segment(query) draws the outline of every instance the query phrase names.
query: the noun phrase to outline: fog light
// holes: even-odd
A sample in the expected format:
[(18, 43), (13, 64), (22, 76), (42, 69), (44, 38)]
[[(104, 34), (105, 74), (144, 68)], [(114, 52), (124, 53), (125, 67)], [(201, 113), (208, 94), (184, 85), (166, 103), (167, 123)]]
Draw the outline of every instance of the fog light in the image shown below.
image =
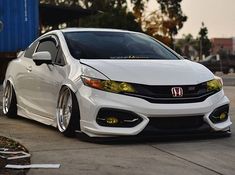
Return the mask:
[(112, 117), (107, 117), (106, 119), (106, 123), (109, 124), (117, 124), (119, 122), (118, 118), (111, 116)]
[(225, 113), (221, 113), (220, 118), (220, 120), (224, 120), (225, 119), (227, 114)]
[(97, 124), (101, 126), (110, 127), (122, 127), (127, 128), (134, 127), (143, 121), (143, 120), (141, 117), (134, 113), (133, 112), (119, 109), (105, 108), (101, 108), (98, 113), (96, 119)]
[(218, 123), (226, 121), (228, 118), (229, 109), (229, 105), (225, 105), (220, 107), (219, 107), (215, 109), (209, 117), (210, 120), (214, 123)]

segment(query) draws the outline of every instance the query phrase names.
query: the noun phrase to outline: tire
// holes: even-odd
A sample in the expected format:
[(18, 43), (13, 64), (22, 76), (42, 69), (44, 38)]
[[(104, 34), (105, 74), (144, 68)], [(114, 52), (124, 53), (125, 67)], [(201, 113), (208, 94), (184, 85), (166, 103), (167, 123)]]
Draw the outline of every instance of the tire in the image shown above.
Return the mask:
[(5, 89), (4, 87), (3, 96), (3, 115), (4, 113), (7, 117), (11, 117), (13, 118), (17, 116), (17, 105), (16, 94), (14, 89), (10, 82), (7, 82)]
[(58, 99), (57, 112), (57, 125), (60, 132), (64, 134), (64, 136), (68, 137), (72, 137), (75, 136), (75, 132), (76, 130), (80, 130), (80, 119), (79, 121), (80, 115), (79, 108), (76, 96), (75, 95), (70, 89), (66, 87), (61, 90), (60, 95)]

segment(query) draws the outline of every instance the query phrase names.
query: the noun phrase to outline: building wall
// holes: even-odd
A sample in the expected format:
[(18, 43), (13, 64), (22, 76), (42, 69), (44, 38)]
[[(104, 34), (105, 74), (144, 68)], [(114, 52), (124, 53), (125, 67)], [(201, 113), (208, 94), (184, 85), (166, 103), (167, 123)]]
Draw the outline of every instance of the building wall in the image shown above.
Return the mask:
[(0, 0), (0, 20), (2, 24), (1, 26), (0, 37), (0, 53), (10, 53), (14, 52), (15, 53), (21, 50), (24, 50), (32, 41), (38, 37), (38, 23), (39, 19), (38, 14), (38, 0)]
[(212, 47), (212, 54), (216, 54), (220, 51), (222, 50), (226, 52), (228, 54), (234, 54), (235, 48), (235, 38), (213, 38), (211, 39)]

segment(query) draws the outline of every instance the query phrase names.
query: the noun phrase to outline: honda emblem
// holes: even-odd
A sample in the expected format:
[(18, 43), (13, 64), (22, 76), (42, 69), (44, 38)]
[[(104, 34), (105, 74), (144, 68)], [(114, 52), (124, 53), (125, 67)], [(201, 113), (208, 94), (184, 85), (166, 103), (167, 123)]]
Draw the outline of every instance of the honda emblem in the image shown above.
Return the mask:
[(183, 95), (183, 89), (180, 87), (173, 87), (171, 90), (172, 96), (175, 97), (182, 97)]

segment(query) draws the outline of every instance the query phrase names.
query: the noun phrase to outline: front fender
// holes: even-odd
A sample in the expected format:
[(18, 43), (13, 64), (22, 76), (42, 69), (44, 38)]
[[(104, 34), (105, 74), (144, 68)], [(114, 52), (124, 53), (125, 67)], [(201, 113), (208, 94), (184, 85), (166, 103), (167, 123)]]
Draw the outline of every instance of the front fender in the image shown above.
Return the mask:
[(15, 85), (14, 80), (12, 76), (8, 76), (7, 78), (6, 76), (3, 82), (3, 90), (5, 88), (8, 81), (10, 82), (14, 89), (15, 89)]
[[(74, 81), (68, 80), (62, 83), (62, 87), (65, 86), (69, 87), (75, 94), (78, 90), (78, 85), (75, 84), (77, 83), (72, 82)], [(62, 88), (61, 87), (61, 89), (62, 89)]]

